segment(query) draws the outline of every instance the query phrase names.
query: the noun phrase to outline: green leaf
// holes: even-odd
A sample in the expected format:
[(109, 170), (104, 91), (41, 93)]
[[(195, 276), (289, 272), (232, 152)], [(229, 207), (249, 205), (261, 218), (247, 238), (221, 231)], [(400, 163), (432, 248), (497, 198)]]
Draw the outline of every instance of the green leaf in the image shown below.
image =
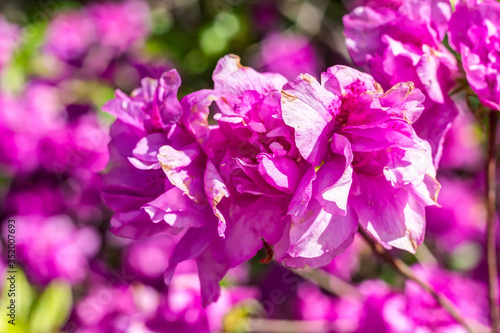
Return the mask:
[(72, 304), (72, 295), (70, 285), (64, 282), (55, 280), (47, 287), (37, 301), (31, 314), (30, 327), (30, 332), (37, 333), (53, 332), (59, 329), (66, 321), (70, 312)]
[(0, 320), (0, 332), (7, 332), (11, 333), (20, 332), (26, 332), (26, 326), (31, 306), (35, 295), (33, 290), (27, 280), (25, 275), (22, 270), (16, 267), (16, 273), (12, 274), (15, 276), (15, 291), (13, 291), (15, 295), (9, 296), (10, 283), (7, 279), (11, 274), (7, 273), (1, 277), (5, 282), (0, 300), (0, 309), (6, 309), (10, 304), (12, 299), (14, 300), (15, 308), (15, 325), (12, 325), (7, 322), (12, 319), (8, 317), (7, 318), (6, 313), (2, 313), (2, 320)]

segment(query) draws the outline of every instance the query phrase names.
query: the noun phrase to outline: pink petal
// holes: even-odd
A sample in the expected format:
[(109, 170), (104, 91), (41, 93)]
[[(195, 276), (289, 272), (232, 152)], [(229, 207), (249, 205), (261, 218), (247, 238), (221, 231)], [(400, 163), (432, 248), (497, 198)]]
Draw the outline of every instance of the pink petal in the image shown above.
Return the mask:
[(110, 231), (114, 234), (122, 237), (134, 239), (138, 239), (158, 234), (170, 230), (168, 225), (152, 223), (149, 216), (141, 210), (133, 210), (135, 211), (114, 214), (110, 223), (111, 224)]
[(316, 258), (328, 253), (332, 255), (337, 255), (343, 252), (351, 243), (358, 226), (357, 216), (351, 208), (347, 208), (347, 212), (346, 216), (333, 215), (322, 209), (318, 202), (314, 200), (310, 202), (308, 209), (304, 217), (292, 217), (292, 227), (290, 230), (290, 245), (287, 251), (291, 257)]
[(293, 193), (297, 187), (300, 175), (300, 171), (297, 163), (288, 157), (282, 156), (274, 157), (268, 154), (262, 153), (257, 156), (259, 162), (258, 167), (259, 172), (268, 183), (274, 187), (286, 193)]
[(329, 92), (318, 83), (315, 78), (306, 74), (300, 76), (296, 79), (287, 83), (283, 88), (282, 93), (282, 115), (285, 123), (295, 129), (295, 139), (297, 147), (304, 158), (309, 162), (315, 166), (319, 165), (324, 157), (327, 147), (330, 134), (333, 129), (333, 125), (332, 118), (339, 112), (340, 102), (339, 97)]
[(218, 231), (220, 236), (224, 236), (224, 232), (226, 227), (226, 222), (224, 217), (220, 211), (217, 206), (224, 197), (229, 197), (230, 194), (219, 173), (215, 166), (211, 160), (207, 160), (206, 168), (204, 175), (204, 190), (208, 200), (209, 205), (212, 207), (213, 212), (219, 221)]
[(280, 91), (282, 87), (286, 82), (286, 78), (279, 74), (271, 73), (260, 73), (249, 67), (241, 66), (240, 59), (237, 55), (229, 54), (219, 60), (213, 74), (214, 88), (215, 91), (223, 92), (228, 95), (235, 96), (236, 98), (241, 99), (245, 91), (252, 90), (256, 91), (262, 94), (266, 94), (272, 91)]
[(360, 223), (384, 246), (390, 248), (391, 246), (414, 253), (422, 242), (424, 238), (425, 228), (425, 207), (418, 198), (412, 192), (412, 187), (393, 188), (390, 183), (381, 176), (372, 176), (358, 175), (357, 182), (360, 187), (360, 192), (351, 196), (351, 202), (359, 218)]
[(188, 196), (183, 194), (181, 190), (176, 187), (173, 187), (152, 201), (144, 205), (142, 208), (150, 217), (154, 223), (165, 222), (173, 227), (180, 228), (196, 228), (209, 225), (211, 215), (210, 210), (205, 204), (200, 204), (193, 201)]

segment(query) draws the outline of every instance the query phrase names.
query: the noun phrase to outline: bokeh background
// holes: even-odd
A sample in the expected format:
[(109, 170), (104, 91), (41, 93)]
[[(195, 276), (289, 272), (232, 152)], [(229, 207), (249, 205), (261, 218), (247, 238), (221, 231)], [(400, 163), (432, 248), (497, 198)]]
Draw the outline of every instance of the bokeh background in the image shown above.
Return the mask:
[[(110, 212), (101, 200), (102, 174), (107, 172), (109, 132), (113, 117), (101, 111), (102, 104), (113, 98), (116, 88), (128, 94), (146, 77), (157, 78), (166, 70), (177, 68), (183, 81), (178, 98), (196, 90), (212, 87), (211, 75), (219, 58), (229, 53), (240, 55), (242, 63), (261, 71), (279, 72), (289, 78), (305, 72), (315, 75), (336, 63), (353, 66), (345, 45), (341, 18), (357, 4), (323, 0), (313, 1), (291, 0), (274, 1), (222, 0), (122, 1), (2, 0), (0, 8), (0, 214), (2, 237), (0, 268), (5, 272), (7, 260), (7, 220), (16, 219), (16, 251), (18, 302), (16, 326), (8, 325), (2, 311), (0, 332), (379, 332), (403, 325), (410, 318), (424, 327), (447, 326), (451, 321), (419, 289), (376, 260), (361, 239), (319, 273), (326, 272), (323, 288), (307, 281), (309, 272), (297, 274), (272, 263), (260, 263), (267, 253), (259, 253), (252, 261), (231, 270), (222, 282), (223, 290), (220, 300), (205, 309), (201, 307), (196, 268), (192, 262), (184, 263), (170, 288), (164, 285), (163, 276), (175, 239), (159, 236), (134, 241), (114, 236), (109, 230)], [(482, 130), (463, 102), (461, 113), (447, 136), (438, 178), (443, 186), (440, 199), (442, 208), (429, 208), (426, 242), (415, 256), (394, 251), (423, 277), (438, 285), (444, 284), (449, 297), (487, 324), (486, 277), (484, 254), (485, 212), (483, 198), (484, 140)], [(3, 289), (0, 309), (7, 307), (6, 283), (2, 278)]]

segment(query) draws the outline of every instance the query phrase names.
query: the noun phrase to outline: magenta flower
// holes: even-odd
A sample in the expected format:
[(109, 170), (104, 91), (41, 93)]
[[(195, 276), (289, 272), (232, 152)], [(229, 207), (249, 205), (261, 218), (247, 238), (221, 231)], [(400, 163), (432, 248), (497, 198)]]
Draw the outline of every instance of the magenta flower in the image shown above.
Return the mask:
[(31, 280), (37, 283), (45, 284), (56, 278), (62, 279), (70, 283), (80, 282), (86, 276), (88, 268), (88, 262), (97, 252), (100, 242), (99, 237), (93, 229), (88, 227), (82, 228), (76, 228), (70, 218), (63, 215), (47, 217), (36, 215), (24, 215), (14, 217), (18, 226), (16, 234), (17, 257), (19, 262), (26, 271)]
[(309, 73), (315, 76), (318, 72), (317, 59), (316, 53), (305, 36), (290, 34), (270, 34), (267, 38), (262, 41), (262, 46), (257, 61), (262, 68), (266, 71), (279, 73), (290, 79), (291, 79), (302, 73)]
[(458, 112), (448, 93), (454, 85), (458, 70), (455, 58), (442, 44), (447, 30), (447, 23), (451, 15), (450, 2), (445, 0), (423, 2), (407, 0), (396, 6), (391, 1), (385, 2), (367, 2), (367, 6), (355, 8), (352, 12), (344, 17), (346, 41), (347, 47), (354, 63), (366, 69), (386, 89), (400, 82), (413, 81), (416, 87), (420, 89), (426, 97), (424, 104), (425, 108), (421, 118), (414, 125), (419, 136), (430, 142), (436, 166), (439, 162), (442, 141), (446, 132)]
[[(307, 283), (302, 283), (298, 289), (298, 308), (301, 319), (306, 320), (313, 320), (317, 323), (323, 320), (325, 327), (330, 327), (333, 332), (381, 333), (440, 332), (465, 332), (464, 328), (455, 322), (448, 312), (439, 305), (432, 296), (425, 292), (413, 281), (407, 281), (404, 290), (400, 291), (391, 288), (381, 280), (367, 280), (357, 286), (358, 293), (343, 294), (339, 298), (330, 296), (321, 291), (318, 287)], [(487, 290), (485, 285), (463, 277), (455, 273), (445, 271), (433, 266), (412, 266), (415, 272), (419, 278), (431, 284), (436, 291), (450, 300), (467, 318), (476, 320), (484, 325), (488, 325), (488, 310), (486, 294)]]
[(449, 22), (449, 26), (450, 46), (460, 53), (464, 70), (469, 84), (476, 93), (480, 101), (486, 106), (494, 110), (500, 111), (500, 5), (497, 1), (491, 0), (479, 1), (470, 0), (459, 2)]
[[(300, 171), (295, 159), (299, 156), (293, 142), (293, 134), (280, 117), (280, 89), (287, 80), (279, 74), (260, 74), (249, 68), (242, 67), (236, 57), (228, 56), (220, 60), (214, 74), (215, 89), (198, 91), (183, 98), (179, 104), (175, 97), (180, 81), (175, 71), (168, 72), (159, 81), (143, 80), (143, 88), (133, 93), (131, 98), (119, 93), (118, 98), (108, 103), (104, 108), (120, 119), (112, 126), (111, 165), (117, 165), (104, 177), (104, 199), (116, 213), (111, 222), (117, 234), (135, 238), (164, 231), (178, 232), (182, 229), (187, 230), (171, 254), (165, 280), (170, 282), (177, 264), (189, 259), (196, 259), (201, 280), (203, 301), (205, 305), (214, 300), (219, 292), (218, 282), (229, 269), (253, 257), (263, 245), (262, 238), (272, 245), (280, 239), (288, 204), (299, 181)], [(221, 112), (215, 116), (220, 126), (208, 126), (208, 108), (215, 99)]]
[(476, 173), (484, 167), (485, 152), (482, 148), (484, 138), (482, 134), (481, 129), (477, 120), (465, 104), (464, 100), (457, 104), (460, 112), (446, 135), (443, 145), (443, 152), (441, 161), (439, 166), (440, 170), (446, 169), (463, 170)]
[(166, 291), (161, 291), (139, 283), (128, 285), (113, 285), (100, 277), (89, 287), (89, 292), (76, 306), (73, 314), (65, 328), (69, 330), (76, 330), (80, 332), (92, 332), (96, 333), (113, 332), (179, 332), (213, 332), (221, 330), (224, 316), (228, 314), (234, 306), (242, 303), (255, 300), (259, 293), (252, 287), (224, 288), (221, 295), (220, 302), (211, 305), (205, 309), (200, 306), (200, 298), (199, 285), (196, 275), (190, 274), (181, 274)]
[(46, 50), (61, 59), (66, 61), (80, 58), (85, 55), (93, 44), (97, 42), (96, 29), (94, 22), (85, 11), (67, 11), (59, 14), (51, 21), (47, 29), (45, 45)]
[[(30, 83), (19, 96), (12, 96), (5, 94), (0, 95), (0, 131), (2, 135), (0, 141), (0, 163), (7, 171), (32, 171), (41, 167), (50, 172), (60, 175), (79, 172), (79, 176), (90, 178), (89, 172), (97, 172), (104, 168), (108, 158), (108, 153), (106, 148), (109, 138), (108, 130), (98, 122), (96, 115), (89, 112), (69, 120), (67, 107), (63, 105), (61, 96), (55, 87), (41, 83)], [(86, 174), (81, 173), (84, 169)]]
[[(58, 14), (49, 24), (45, 42), (45, 49), (63, 61), (69, 61), (77, 63), (90, 54), (89, 58), (85, 60), (85, 64), (88, 69), (101, 66), (106, 67), (110, 58), (117, 53), (125, 52), (135, 45), (144, 41), (150, 31), (149, 20), (149, 9), (146, 2), (135, 0), (129, 0), (121, 3), (107, 2), (93, 4), (79, 10), (66, 11)], [(94, 49), (94, 54), (91, 54), (92, 49)]]
[[(224, 275), (229, 267), (213, 262), (208, 245), (213, 235), (217, 236), (217, 218), (214, 214), (217, 192), (219, 188), (215, 174), (208, 169), (206, 183), (204, 181), (207, 158), (191, 130), (196, 127), (198, 136), (209, 132), (208, 124), (202, 118), (183, 126), (181, 117), (198, 117), (197, 109), (203, 106), (193, 103), (193, 109), (184, 108), (176, 97), (180, 79), (176, 70), (165, 73), (159, 80), (143, 79), (141, 88), (133, 92), (131, 98), (118, 91), (117, 98), (107, 103), (103, 108), (118, 118), (111, 130), (112, 140), (110, 144), (110, 172), (104, 175), (103, 184), (103, 200), (116, 212), (111, 221), (112, 231), (121, 236), (132, 238), (139, 238), (165, 232), (176, 233), (186, 231), (175, 248), (169, 255), (169, 266), (165, 279), (169, 284), (177, 264), (189, 259), (196, 259), (202, 286), (204, 305), (208, 304), (218, 296), (220, 290), (218, 282)], [(187, 96), (182, 103), (188, 105), (193, 97)]]
[[(416, 275), (421, 279), (428, 282), (438, 293), (448, 298), (466, 318), (473, 318), (485, 326), (489, 325), (489, 321), (487, 297), (487, 285), (474, 280), (468, 279), (456, 273), (446, 271), (434, 266), (428, 265), (426, 266), (414, 266), (412, 267)], [(410, 318), (416, 331), (418, 327), (441, 328), (444, 332), (447, 328), (451, 333), (459, 329), (463, 329), (436, 301), (432, 296), (424, 292), (414, 281), (408, 281), (405, 287), (404, 294), (406, 299), (405, 310)]]
[[(214, 300), (218, 289), (218, 281), (230, 267), (234, 267), (254, 256), (263, 245), (263, 239), (269, 244), (275, 244), (281, 237), (288, 203), (300, 179), (300, 169), (296, 161), (298, 153), (294, 145), (291, 129), (284, 124), (280, 116), (280, 89), (287, 80), (279, 74), (259, 73), (250, 68), (242, 67), (237, 56), (226, 56), (219, 61), (213, 75), (214, 89), (195, 92), (182, 99), (183, 114), (180, 122), (196, 139), (197, 145), (192, 145), (181, 151), (171, 146), (162, 146), (158, 158), (169, 180), (192, 200), (192, 204), (204, 217), (201, 222), (199, 216), (183, 227), (190, 227), (174, 251), (166, 275), (166, 281), (170, 280), (176, 264), (190, 258), (197, 257), (204, 303)], [(213, 116), (218, 122), (219, 126), (208, 126), (209, 107), (214, 100), (220, 111)], [(164, 212), (170, 211), (171, 200), (166, 200), (162, 202)], [(203, 213), (208, 207), (212, 218)], [(214, 280), (205, 282), (208, 276)]]
[(149, 24), (150, 20), (149, 15), (149, 8), (147, 3), (143, 1), (133, 0), (129, 0), (121, 3), (106, 2), (92, 5), (88, 7), (89, 15), (95, 23), (97, 36), (101, 45), (114, 49), (121, 52), (129, 48), (135, 43), (144, 41), (150, 30)]
[[(294, 267), (326, 265), (350, 245), (358, 226), (358, 220), (387, 247), (393, 246), (414, 252), (423, 239), (425, 205), (434, 205), (439, 185), (435, 179), (429, 144), (417, 137), (411, 125), (422, 112), (423, 95), (410, 83), (397, 85), (385, 94), (372, 77), (345, 67), (333, 67), (323, 74), (322, 86), (310, 76), (304, 75), (289, 83), (279, 74), (257, 72), (240, 64), (238, 56), (228, 55), (220, 60), (213, 74), (214, 89), (197, 91), (184, 97), (179, 103), (175, 96), (181, 81), (174, 70), (164, 74), (160, 80), (143, 80), (143, 87), (128, 97), (118, 91), (117, 98), (105, 104), (105, 109), (119, 118), (112, 128), (111, 170), (104, 178), (104, 199), (116, 213), (112, 220), (113, 231), (122, 236), (136, 238), (166, 232), (183, 234), (169, 255), (164, 281), (170, 283), (178, 264), (196, 258), (202, 291), (204, 306), (218, 298), (220, 280), (230, 268), (252, 258), (264, 246), (273, 246), (277, 260)], [(214, 101), (216, 124), (209, 125), (209, 109)]]
[(411, 125), (421, 114), (424, 95), (410, 83), (400, 83), (384, 93), (371, 76), (343, 66), (334, 66), (322, 75), (321, 84), (309, 75), (302, 75), (285, 85), (282, 92), (282, 112), (285, 123), (295, 129), (295, 141), (302, 157), (311, 164), (308, 186), (302, 187), (303, 178), (291, 203), (291, 229), (275, 249), (278, 259), (286, 261), (290, 266), (302, 266), (306, 264), (313, 266), (325, 265), (335, 255), (342, 252), (351, 242), (359, 221), (380, 243), (389, 248), (393, 246), (413, 253), (423, 240), (425, 227), (425, 206), (434, 205), (440, 185), (436, 180), (429, 145), (417, 136)]
[(480, 243), (484, 240), (486, 213), (484, 205), (481, 199), (481, 192), (479, 191), (477, 182), (468, 182), (455, 177), (443, 177), (441, 181), (443, 187), (440, 193), (440, 203), (443, 207), (428, 207), (427, 212), (428, 234), (437, 239), (436, 245), (440, 248), (450, 252), (464, 242), (473, 241)]
[(106, 204), (116, 212), (111, 222), (114, 232), (126, 237), (136, 238), (157, 233), (166, 229), (165, 225), (151, 224), (147, 213), (140, 208), (174, 186), (165, 183), (166, 178), (159, 165), (156, 156), (159, 152), (160, 145), (169, 141), (166, 131), (170, 130), (180, 116), (180, 105), (176, 98), (177, 89), (180, 85), (180, 79), (176, 71), (171, 71), (163, 75), (159, 81), (148, 79), (142, 80), (142, 88), (138, 89), (132, 93), (132, 98), (117, 90), (117, 98), (108, 102), (103, 109), (118, 118), (111, 128), (112, 139), (109, 145), (110, 155), (110, 163), (113, 167), (103, 178), (103, 198)]

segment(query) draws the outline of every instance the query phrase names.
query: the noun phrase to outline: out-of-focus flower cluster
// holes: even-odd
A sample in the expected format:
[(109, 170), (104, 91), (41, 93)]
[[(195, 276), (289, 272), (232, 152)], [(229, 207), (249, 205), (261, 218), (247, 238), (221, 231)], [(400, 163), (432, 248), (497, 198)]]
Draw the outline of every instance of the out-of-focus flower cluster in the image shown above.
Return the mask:
[(469, 0), (458, 3), (455, 11), (449, 22), (449, 36), (450, 44), (456, 52), (460, 53), (467, 80), (471, 87), (477, 95), (482, 104), (487, 107), (500, 112), (500, 85), (499, 80), (500, 70), (500, 51), (499, 28), (498, 24), (500, 16), (500, 7), (498, 2), (490, 0), (483, 1)]
[[(486, 107), (500, 112), (499, 39), (500, 3), (492, 0), (432, 1), (402, 0), (317, 3), (283, 0), (254, 4), (249, 11), (246, 2), (197, 1), (160, 3), (131, 0), (119, 2), (94, 2), (78, 9), (73, 3), (51, 11), (48, 22), (33, 22), (21, 27), (0, 16), (0, 215), (4, 245), (15, 220), (17, 281), (23, 302), (19, 304), (16, 327), (27, 332), (248, 332), (259, 331), (328, 332), (466, 332), (434, 298), (413, 281), (407, 281), (376, 261), (358, 229), (411, 265), (415, 275), (452, 303), (466, 320), (479, 329), (489, 326), (486, 274), (484, 179), (484, 137), (480, 123)], [(0, 247), (2, 273), (10, 268), (9, 247)], [(253, 67), (244, 67), (234, 53), (242, 54)], [(12, 328), (3, 320), (0, 331), (11, 332)], [(10, 302), (2, 293), (1, 307)]]

